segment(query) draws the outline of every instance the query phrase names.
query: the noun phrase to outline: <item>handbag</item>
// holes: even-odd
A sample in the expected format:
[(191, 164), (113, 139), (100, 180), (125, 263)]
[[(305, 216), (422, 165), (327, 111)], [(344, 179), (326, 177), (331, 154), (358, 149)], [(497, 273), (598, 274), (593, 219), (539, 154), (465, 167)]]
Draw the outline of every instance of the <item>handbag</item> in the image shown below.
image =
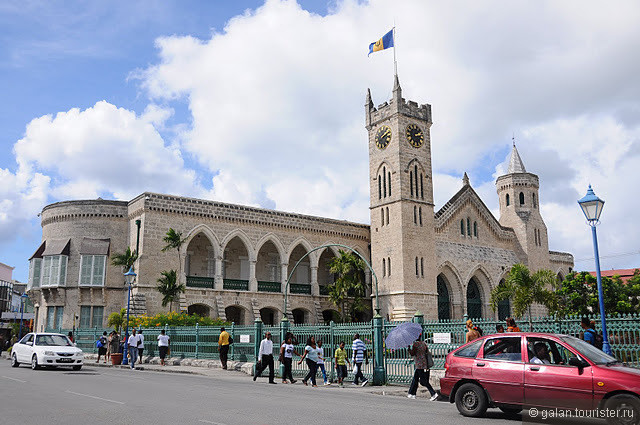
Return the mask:
[(431, 353), (429, 349), (427, 347), (426, 353), (425, 353), (427, 365), (427, 369), (431, 369), (434, 365), (434, 361)]

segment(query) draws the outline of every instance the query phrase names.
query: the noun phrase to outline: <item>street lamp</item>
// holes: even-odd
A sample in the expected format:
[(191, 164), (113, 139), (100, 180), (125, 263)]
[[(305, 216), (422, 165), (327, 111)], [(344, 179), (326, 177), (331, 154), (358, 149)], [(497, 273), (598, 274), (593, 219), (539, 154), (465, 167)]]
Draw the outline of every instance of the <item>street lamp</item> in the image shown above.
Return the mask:
[(25, 294), (22, 294), (20, 298), (21, 300), (21, 314), (19, 330), (18, 341), (21, 340), (22, 336), (21, 334), (22, 330), (23, 318), (25, 299), (29, 297)]
[(599, 304), (603, 337), (603, 351), (607, 354), (612, 355), (611, 348), (608, 339), (608, 335), (606, 325), (603, 293), (597, 240), (596, 227), (599, 222), (600, 215), (605, 202), (596, 196), (590, 184), (587, 193), (582, 199), (577, 200), (587, 220), (592, 229), (593, 244), (594, 248), (598, 292), (599, 298)]
[(128, 290), (127, 313), (125, 329), (125, 337), (124, 350), (122, 362), (123, 365), (128, 365), (128, 360), (126, 354), (128, 351), (128, 330), (130, 307), (131, 287), (137, 275), (133, 270), (133, 267), (130, 267), (129, 271), (124, 274), (125, 279), (125, 283), (128, 284)]

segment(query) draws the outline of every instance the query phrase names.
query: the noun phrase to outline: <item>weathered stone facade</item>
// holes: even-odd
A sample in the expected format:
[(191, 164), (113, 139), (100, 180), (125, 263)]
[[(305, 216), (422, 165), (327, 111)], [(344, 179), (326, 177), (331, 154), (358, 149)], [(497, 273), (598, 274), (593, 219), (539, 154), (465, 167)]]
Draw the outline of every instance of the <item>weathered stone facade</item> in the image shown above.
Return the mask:
[[(247, 324), (259, 317), (266, 323), (277, 323), (283, 314), (285, 284), (296, 263), (301, 260), (291, 279), (286, 310), (294, 322), (315, 323), (329, 318), (335, 309), (326, 295), (326, 287), (334, 281), (327, 264), (338, 251), (334, 247), (313, 251), (327, 242), (351, 246), (372, 264), (378, 283), (381, 314), (392, 320), (407, 320), (419, 309), (428, 319), (496, 316), (489, 306), (489, 294), (517, 261), (527, 264), (531, 269), (549, 268), (563, 277), (572, 269), (573, 257), (569, 254), (549, 251), (546, 227), (538, 209), (538, 177), (526, 171), (514, 145), (509, 172), (496, 181), (500, 204), (500, 219), (495, 218), (470, 185), (465, 173), (462, 189), (438, 211), (434, 213), (430, 129), (432, 121), (430, 106), (404, 100), (396, 77), (391, 101), (375, 108), (368, 93), (366, 105), (366, 126), (369, 132), (371, 219), (370, 225), (170, 195), (144, 193), (130, 201), (65, 201), (46, 206), (42, 212), (43, 243), (32, 256), (31, 295), (37, 306), (37, 329), (53, 323), (66, 328), (73, 326), (75, 318), (86, 323), (89, 312), (103, 314), (91, 322), (105, 325), (108, 315), (126, 305), (127, 293), (121, 269), (105, 259), (105, 271), (95, 267), (101, 260), (139, 245), (139, 257), (136, 263), (137, 280), (133, 288), (132, 307), (134, 314), (167, 312), (156, 286), (162, 270), (180, 270), (179, 278), (188, 287), (180, 302), (180, 309)], [(163, 238), (170, 227), (181, 233), (186, 240), (179, 251), (163, 251)], [(47, 255), (61, 257), (58, 263), (42, 261)], [(389, 127), (383, 144), (378, 134), (385, 131)], [(64, 274), (56, 281), (51, 279), (51, 273)]]

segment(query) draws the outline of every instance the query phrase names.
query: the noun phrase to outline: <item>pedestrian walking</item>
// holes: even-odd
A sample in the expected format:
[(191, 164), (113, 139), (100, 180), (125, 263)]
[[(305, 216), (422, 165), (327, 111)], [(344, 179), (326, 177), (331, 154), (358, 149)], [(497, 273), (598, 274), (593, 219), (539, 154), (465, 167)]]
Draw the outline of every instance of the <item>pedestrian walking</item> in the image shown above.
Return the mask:
[(138, 352), (138, 356), (140, 363), (143, 363), (142, 357), (143, 359), (144, 345), (144, 338), (143, 331), (141, 328), (138, 334), (138, 346), (137, 344)]
[(255, 368), (255, 371), (253, 379), (255, 381), (268, 366), (269, 369), (269, 384), (277, 384), (274, 380), (274, 370), (273, 347), (273, 343), (271, 339), (271, 333), (266, 331), (265, 338), (261, 342), (258, 357), (260, 359), (258, 363)]
[(339, 345), (334, 354), (335, 361), (339, 387), (343, 387), (343, 380), (347, 378), (348, 371), (347, 368), (347, 363), (349, 363), (347, 353), (345, 349), (345, 343), (343, 340)]
[(107, 358), (110, 359), (112, 354), (116, 354), (119, 353), (120, 339), (120, 337), (117, 331), (113, 330), (109, 335), (108, 339)]
[(219, 336), (219, 342), (218, 340), (219, 348), (219, 353), (222, 369), (227, 370), (227, 365), (230, 339), (230, 335), (225, 329), (225, 327), (221, 327), (221, 332)]
[(286, 379), (289, 379), (289, 382), (293, 384), (297, 381), (293, 378), (292, 373), (292, 359), (294, 354), (300, 356), (296, 351), (292, 342), (292, 337), (288, 336), (285, 341), (282, 345), (280, 349), (280, 360), (284, 367), (284, 373), (282, 378), (282, 383), (288, 383)]
[(315, 337), (312, 336), (307, 339), (307, 344), (305, 347), (305, 351), (302, 356), (298, 364), (301, 364), (306, 357), (306, 363), (309, 369), (308, 373), (302, 381), (306, 387), (308, 381), (311, 380), (312, 386), (317, 387), (316, 381), (316, 377), (318, 366), (318, 353), (316, 344)]
[(418, 337), (418, 338), (409, 349), (409, 354), (414, 357), (414, 375), (408, 393), (407, 397), (411, 399), (415, 399), (417, 390), (419, 384), (427, 388), (431, 395), (430, 401), (435, 401), (438, 397), (438, 395), (429, 382), (430, 374), (430, 369), (433, 365), (433, 359), (426, 343)]
[(322, 347), (322, 340), (318, 339), (317, 344), (318, 359), (317, 363), (318, 367), (321, 371), (323, 376), (324, 385), (330, 385), (330, 384), (327, 379), (327, 376), (324, 361), (324, 350)]
[(129, 337), (127, 342), (128, 346), (129, 356), (129, 361), (131, 369), (135, 369), (135, 363), (137, 359), (138, 349), (137, 347), (139, 338), (136, 333), (136, 329), (133, 327), (132, 333)]
[(365, 387), (369, 380), (365, 378), (362, 371), (362, 367), (363, 359), (367, 365), (368, 363), (368, 355), (366, 346), (360, 338), (360, 334), (356, 333), (352, 344), (352, 359), (354, 366), (354, 378), (353, 385), (359, 385), (359, 380), (361, 380), (361, 386)]
[(467, 329), (466, 338), (466, 343), (467, 343), (476, 339), (480, 337), (480, 333), (475, 329), (474, 328), (472, 320), (468, 319), (466, 323), (466, 331)]
[(163, 328), (157, 338), (158, 342), (158, 347), (161, 365), (165, 367), (165, 359), (169, 351), (170, 347), (170, 337), (165, 334), (165, 330)]
[(515, 320), (512, 318), (510, 317), (506, 319), (506, 323), (507, 327), (506, 332), (521, 332), (521, 329), (517, 326)]
[(98, 349), (98, 355), (96, 363), (100, 363), (100, 357), (104, 355), (104, 363), (108, 362), (107, 361), (107, 347), (108, 343), (107, 338), (107, 333), (108, 332), (104, 331), (102, 336), (100, 337), (96, 343), (96, 345)]

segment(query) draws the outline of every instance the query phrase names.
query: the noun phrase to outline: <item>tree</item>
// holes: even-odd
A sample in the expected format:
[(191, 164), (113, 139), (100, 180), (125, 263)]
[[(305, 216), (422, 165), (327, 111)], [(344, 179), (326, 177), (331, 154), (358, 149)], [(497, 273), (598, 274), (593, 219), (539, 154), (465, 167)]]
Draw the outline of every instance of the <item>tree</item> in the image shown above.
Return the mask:
[(126, 314), (126, 309), (122, 308), (119, 312), (115, 312), (111, 313), (108, 317), (107, 324), (108, 327), (113, 327), (118, 333), (120, 330), (125, 324), (126, 320), (125, 316)]
[(111, 257), (111, 261), (113, 265), (118, 266), (122, 266), (123, 272), (124, 274), (129, 270), (134, 267), (134, 263), (138, 258), (137, 250), (132, 252), (128, 246), (124, 254), (120, 254), (116, 253)]
[(176, 270), (172, 270), (166, 271), (161, 271), (162, 277), (157, 280), (158, 281), (157, 290), (163, 295), (162, 306), (165, 307), (168, 303), (170, 306), (170, 311), (172, 311), (172, 306), (173, 302), (179, 299), (180, 294), (185, 292), (185, 285), (178, 283)]
[[(597, 287), (597, 278), (586, 272), (572, 272), (561, 283), (557, 293), (561, 301), (560, 313), (564, 315), (572, 315), (588, 316), (599, 313), (599, 299)], [(640, 272), (636, 271), (633, 277), (624, 284), (618, 275), (611, 278), (605, 276), (601, 277), (603, 290), (605, 313), (610, 314), (640, 313)]]
[(541, 304), (547, 308), (551, 314), (555, 314), (558, 309), (558, 299), (554, 291), (546, 288), (553, 288), (557, 281), (554, 273), (549, 270), (539, 270), (532, 275), (527, 267), (522, 264), (515, 264), (509, 272), (503, 284), (496, 287), (491, 293), (490, 303), (494, 312), (496, 310), (499, 302), (508, 299), (513, 303), (513, 312), (515, 317), (522, 317), (527, 313), (530, 329), (533, 330), (531, 311), (531, 304), (536, 303)]
[(339, 256), (333, 258), (330, 262), (330, 272), (338, 275), (334, 283), (328, 287), (329, 296), (331, 301), (339, 310), (343, 321), (347, 320), (347, 308), (350, 312), (349, 319), (354, 320), (356, 313), (366, 310), (363, 300), (365, 294), (364, 275), (365, 265), (363, 260), (359, 258), (355, 253), (339, 250)]
[(170, 227), (166, 234), (163, 238), (163, 240), (167, 245), (162, 249), (162, 253), (172, 249), (176, 249), (178, 256), (178, 266), (179, 264), (178, 276), (181, 276), (181, 270), (180, 247), (185, 243), (185, 239), (182, 238), (182, 233), (176, 231)]

